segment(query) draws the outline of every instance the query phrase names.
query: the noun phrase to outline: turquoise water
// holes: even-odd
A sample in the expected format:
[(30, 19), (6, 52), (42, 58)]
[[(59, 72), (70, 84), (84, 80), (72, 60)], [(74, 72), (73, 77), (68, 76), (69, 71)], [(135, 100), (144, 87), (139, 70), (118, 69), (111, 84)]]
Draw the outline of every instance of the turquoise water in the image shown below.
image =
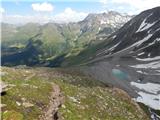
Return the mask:
[(128, 78), (128, 74), (118, 69), (112, 69), (112, 74), (119, 79), (124, 80)]

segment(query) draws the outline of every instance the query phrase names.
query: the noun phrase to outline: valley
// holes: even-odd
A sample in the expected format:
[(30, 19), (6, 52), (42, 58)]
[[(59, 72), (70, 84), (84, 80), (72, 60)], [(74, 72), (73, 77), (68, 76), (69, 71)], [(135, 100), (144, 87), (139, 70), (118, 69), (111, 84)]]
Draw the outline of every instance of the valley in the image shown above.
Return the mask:
[[(54, 59), (58, 59), (58, 65), (59, 67), (61, 63), (61, 59), (59, 64), (59, 57), (64, 56), (61, 58), (65, 59), (69, 57), (76, 56), (82, 51), (90, 46), (96, 45), (102, 41), (103, 41), (104, 37), (108, 36), (119, 28), (130, 19), (132, 18), (132, 16), (126, 15), (122, 15), (117, 12), (111, 11), (107, 13), (91, 14), (90, 14), (83, 20), (79, 22), (75, 23), (62, 24), (54, 23), (49, 23), (42, 25), (34, 23), (30, 23), (20, 26), (12, 25), (4, 23), (2, 23), (2, 65), (5, 65), (10, 64), (11, 66), (23, 64), (32, 65), (35, 65), (40, 64), (44, 66), (52, 66), (56, 67), (57, 65), (52, 64), (54, 61), (55, 63)], [(29, 52), (33, 53), (31, 48), (29, 47), (31, 46), (35, 47), (33, 49), (36, 49), (37, 52), (32, 55)], [(19, 59), (16, 59), (19, 54), (21, 54), (25, 55)], [(28, 52), (27, 53), (23, 53), (24, 49)], [(31, 59), (27, 59), (28, 56)]]
[[(62, 24), (54, 23), (49, 23), (41, 25), (31, 23), (21, 26), (17, 26), (6, 24), (2, 24), (2, 66), (1, 76), (5, 86), (9, 87), (2, 96), (2, 116), (4, 120), (9, 120), (13, 117), (17, 120), (29, 120), (33, 119), (52, 120), (56, 120), (60, 119), (65, 120), (134, 120), (160, 120), (160, 33), (160, 7), (156, 7), (142, 12), (136, 16), (122, 15), (117, 12), (111, 11), (107, 13), (95, 14), (90, 14), (82, 21), (75, 23)], [(30, 31), (31, 27), (33, 31)]]

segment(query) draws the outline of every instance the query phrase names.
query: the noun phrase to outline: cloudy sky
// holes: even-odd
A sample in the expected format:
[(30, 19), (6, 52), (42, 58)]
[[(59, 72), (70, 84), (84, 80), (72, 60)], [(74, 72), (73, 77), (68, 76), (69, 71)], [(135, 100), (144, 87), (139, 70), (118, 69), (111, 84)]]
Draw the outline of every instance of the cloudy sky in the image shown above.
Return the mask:
[(22, 24), (30, 22), (47, 23), (45, 22), (53, 21), (61, 23), (68, 22), (74, 22), (79, 21), (83, 19), (90, 13), (98, 13), (111, 10), (120, 12), (121, 13), (126, 13), (131, 15), (140, 13), (141, 11), (155, 7), (160, 6), (160, 0), (1, 0), (2, 2), (1, 1), (0, 11), (2, 19), (2, 22), (5, 22), (15, 24)]

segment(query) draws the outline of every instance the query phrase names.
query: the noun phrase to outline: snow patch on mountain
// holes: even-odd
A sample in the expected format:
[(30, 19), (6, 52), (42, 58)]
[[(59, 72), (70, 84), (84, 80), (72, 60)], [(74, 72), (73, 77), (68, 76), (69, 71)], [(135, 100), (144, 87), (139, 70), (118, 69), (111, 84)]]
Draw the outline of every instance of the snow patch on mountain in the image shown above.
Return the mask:
[[(143, 43), (148, 40), (152, 37), (152, 34), (150, 34), (144, 38), (143, 39), (138, 41), (124, 49), (120, 50), (122, 51), (116, 52), (118, 53), (122, 52), (135, 47), (136, 46), (137, 47), (141, 45)], [(117, 44), (116, 48), (118, 46)]]
[(144, 19), (141, 24), (139, 28), (136, 32), (136, 33), (139, 32), (143, 31), (153, 26), (157, 21), (156, 21), (152, 23), (147, 23), (146, 20), (154, 13), (152, 13)]
[(138, 68), (143, 68), (147, 69), (150, 68), (155, 69), (160, 68), (160, 61), (155, 61), (157, 62), (151, 62), (146, 64), (142, 64), (132, 65), (129, 67)]
[(115, 39), (116, 37), (116, 35), (115, 35), (111, 38)]
[(160, 110), (160, 93), (159, 95), (160, 89), (160, 84), (150, 83), (146, 83), (144, 84), (140, 83), (133, 82), (129, 83), (133, 86), (134, 86), (141, 90), (142, 91), (137, 92), (139, 96), (135, 99), (138, 103), (139, 102), (143, 103), (148, 106), (150, 106), (150, 107), (155, 109)]
[(136, 58), (137, 60), (142, 61), (149, 61), (160, 60), (160, 56), (155, 56), (157, 57), (149, 58), (140, 59), (142, 58)]
[(157, 94), (158, 94), (159, 91), (160, 93), (160, 84), (150, 83), (146, 83), (142, 84), (144, 83), (131, 82), (130, 84), (133, 86), (134, 86), (140, 89), (150, 93)]
[(140, 32), (145, 30), (148, 29), (154, 25), (157, 21), (152, 23), (145, 23), (145, 20), (144, 20), (139, 28), (136, 32)]
[(139, 70), (135, 72), (143, 74), (147, 75), (149, 74), (143, 71)]
[(148, 106), (149, 106), (154, 109), (159, 110), (160, 110), (160, 94), (157, 95), (145, 93), (146, 92), (138, 92), (139, 95), (141, 95), (134, 99), (138, 102), (139, 102), (143, 103)]
[(151, 35), (153, 34), (150, 34), (144, 38), (143, 39), (138, 41), (139, 42), (134, 43), (133, 46), (137, 45), (138, 46), (139, 46), (153, 36)]
[(146, 53), (144, 52), (140, 53), (137, 55), (140, 56)]
[(121, 42), (122, 41), (119, 42), (107, 50), (114, 50)]
[(100, 22), (101, 26), (103, 24), (105, 24), (108, 23), (103, 20), (101, 20)]

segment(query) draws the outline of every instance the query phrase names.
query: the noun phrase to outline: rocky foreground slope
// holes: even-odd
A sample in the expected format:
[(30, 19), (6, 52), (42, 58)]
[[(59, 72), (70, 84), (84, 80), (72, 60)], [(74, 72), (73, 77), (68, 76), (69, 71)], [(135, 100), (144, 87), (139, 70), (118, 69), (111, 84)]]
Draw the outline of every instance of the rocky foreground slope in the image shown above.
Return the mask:
[(84, 75), (71, 69), (69, 70), (62, 69), (40, 68), (26, 68), (22, 67), (12, 68), (2, 67), (2, 71), (1, 74), (2, 78), (2, 82), (9, 88), (1, 93), (2, 105), (1, 103), (2, 111), (2, 120), (31, 120), (35, 119), (46, 120), (56, 120), (60, 119), (65, 120), (101, 120), (149, 120), (148, 116), (144, 113), (140, 107), (127, 95), (127, 93), (117, 88), (111, 88), (98, 81)]

